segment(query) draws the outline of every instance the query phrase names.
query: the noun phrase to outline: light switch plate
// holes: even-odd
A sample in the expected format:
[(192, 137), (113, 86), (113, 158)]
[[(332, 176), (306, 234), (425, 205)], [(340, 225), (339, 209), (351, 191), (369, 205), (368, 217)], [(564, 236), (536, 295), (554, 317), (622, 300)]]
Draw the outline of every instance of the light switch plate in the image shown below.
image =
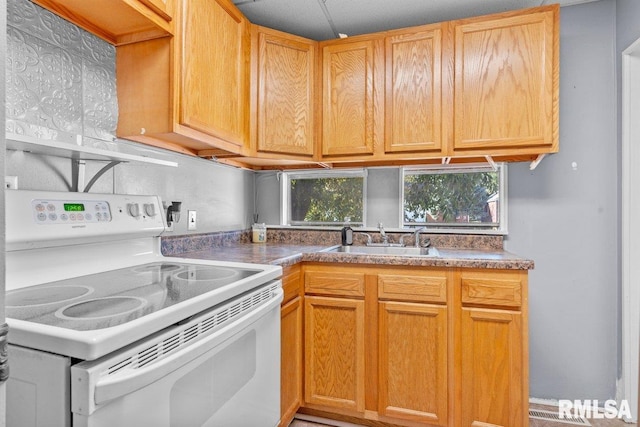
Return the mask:
[(197, 226), (197, 222), (196, 211), (194, 210), (189, 210), (188, 213), (188, 230), (196, 230)]

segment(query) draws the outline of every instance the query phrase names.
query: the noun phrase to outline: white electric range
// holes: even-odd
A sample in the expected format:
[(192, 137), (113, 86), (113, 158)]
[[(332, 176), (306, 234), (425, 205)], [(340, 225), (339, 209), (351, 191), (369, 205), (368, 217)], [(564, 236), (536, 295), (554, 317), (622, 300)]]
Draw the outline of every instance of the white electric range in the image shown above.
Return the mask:
[(9, 332), (9, 362), (11, 375), (7, 387), (8, 426), (177, 426), (274, 427), (279, 421), (280, 322), (279, 307), (282, 297), (279, 266), (165, 257), (160, 254), (160, 236), (166, 228), (161, 201), (155, 196), (17, 191), (6, 191), (7, 272), (5, 305)]

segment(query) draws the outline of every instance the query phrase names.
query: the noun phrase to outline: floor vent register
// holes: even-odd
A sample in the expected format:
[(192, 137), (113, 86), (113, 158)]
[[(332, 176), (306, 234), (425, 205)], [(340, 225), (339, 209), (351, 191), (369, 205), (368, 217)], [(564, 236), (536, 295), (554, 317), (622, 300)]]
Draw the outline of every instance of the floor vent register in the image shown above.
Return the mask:
[(559, 417), (558, 411), (551, 411), (535, 409), (529, 409), (529, 417), (534, 419), (547, 420), (553, 421), (559, 423), (574, 425), (585, 426), (592, 426), (586, 418), (567, 415), (563, 416), (563, 418)]

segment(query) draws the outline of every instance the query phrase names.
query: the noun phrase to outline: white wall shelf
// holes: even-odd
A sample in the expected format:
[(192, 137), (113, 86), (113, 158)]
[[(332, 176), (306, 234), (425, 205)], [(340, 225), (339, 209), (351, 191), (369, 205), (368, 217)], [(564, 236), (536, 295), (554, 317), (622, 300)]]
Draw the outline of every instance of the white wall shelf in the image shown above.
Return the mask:
[(66, 158), (74, 160), (86, 160), (116, 162), (134, 162), (173, 167), (177, 167), (179, 163), (144, 156), (128, 154), (101, 149), (52, 140), (40, 139), (33, 137), (15, 134), (7, 133), (6, 138), (6, 148), (10, 150), (29, 152), (37, 154)]
[[(95, 182), (106, 172), (118, 164), (125, 162), (133, 162), (150, 165), (177, 167), (179, 163), (149, 157), (112, 151), (90, 147), (81, 146), (82, 136), (78, 134), (78, 144), (47, 139), (40, 139), (28, 136), (8, 133), (6, 137), (6, 149), (11, 150), (29, 152), (35, 154), (65, 158), (72, 160), (72, 175), (74, 179), (72, 191), (79, 192), (88, 192)], [(93, 161), (108, 162), (91, 179), (85, 182), (85, 161)]]

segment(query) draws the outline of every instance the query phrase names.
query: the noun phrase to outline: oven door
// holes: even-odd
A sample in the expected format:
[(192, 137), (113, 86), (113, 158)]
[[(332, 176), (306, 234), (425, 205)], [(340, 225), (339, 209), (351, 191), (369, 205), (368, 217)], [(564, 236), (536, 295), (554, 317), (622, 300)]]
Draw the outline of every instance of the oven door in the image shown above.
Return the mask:
[[(227, 314), (207, 313), (161, 334), (149, 343), (138, 345), (117, 357), (74, 365), (71, 369), (73, 425), (93, 427), (162, 426), (183, 427), (218, 426), (231, 427), (274, 427), (279, 423), (280, 389), (280, 319), (279, 309), (283, 291), (278, 287), (269, 301), (243, 314), (233, 316), (235, 306), (225, 308)], [(209, 320), (222, 317), (222, 321), (214, 332), (207, 334), (201, 339), (189, 338)], [(163, 356), (163, 347), (167, 347), (167, 355)]]

